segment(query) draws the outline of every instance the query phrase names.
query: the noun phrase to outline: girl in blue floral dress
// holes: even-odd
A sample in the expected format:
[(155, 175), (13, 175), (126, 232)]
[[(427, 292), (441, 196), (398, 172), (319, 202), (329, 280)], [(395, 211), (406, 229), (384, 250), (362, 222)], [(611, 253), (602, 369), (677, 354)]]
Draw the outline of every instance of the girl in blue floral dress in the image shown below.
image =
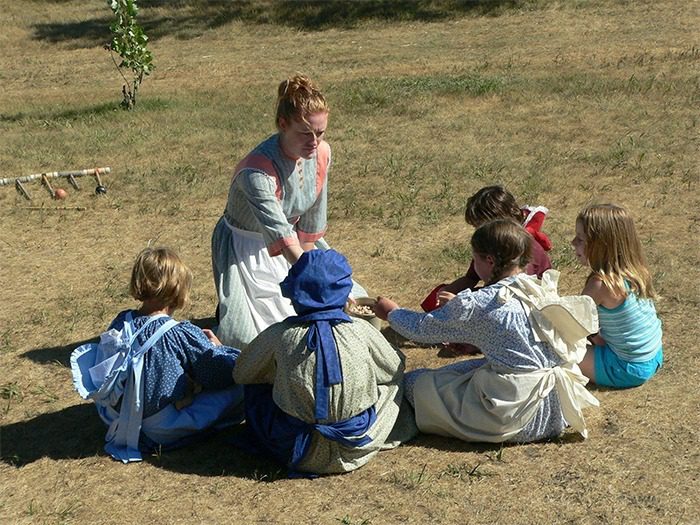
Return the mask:
[(130, 294), (142, 303), (139, 309), (120, 312), (102, 336), (100, 344), (83, 346), (75, 350), (71, 358), (75, 387), (81, 395), (96, 402), (99, 414), (109, 428), (105, 448), (114, 458), (125, 462), (140, 460), (142, 450), (183, 445), (205, 431), (241, 421), (243, 416), (243, 388), (234, 383), (232, 373), (240, 350), (224, 346), (210, 330), (203, 330), (187, 321), (176, 322), (170, 316), (187, 302), (191, 281), (191, 273), (175, 252), (167, 248), (147, 248), (139, 254), (133, 266), (130, 284)]
[(456, 437), (468, 441), (503, 442), (528, 442), (557, 436), (569, 425), (585, 436), (586, 428), (581, 409), (597, 405), (597, 401), (583, 386), (588, 382), (577, 367), (585, 352), (585, 336), (597, 328), (594, 303), (587, 297), (561, 298), (556, 291), (558, 272), (548, 269), (541, 281), (522, 272), (529, 260), (532, 238), (519, 223), (506, 219), (498, 219), (480, 226), (471, 239), (475, 270), (487, 285), (477, 291), (465, 290), (456, 295), (443, 293), (443, 306), (427, 314), (401, 308), (389, 299), (379, 297), (375, 313), (390, 323), (391, 327), (406, 338), (423, 343), (468, 343), (480, 348), (485, 358), (464, 360), (439, 369), (418, 369), (405, 374), (405, 395), (414, 407), (418, 428), (424, 432)]

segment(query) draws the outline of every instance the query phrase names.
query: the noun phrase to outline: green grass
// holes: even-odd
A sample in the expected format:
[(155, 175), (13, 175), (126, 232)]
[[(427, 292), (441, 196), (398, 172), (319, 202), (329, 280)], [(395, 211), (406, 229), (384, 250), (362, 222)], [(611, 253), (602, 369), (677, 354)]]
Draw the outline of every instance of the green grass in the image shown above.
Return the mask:
[(455, 75), (407, 76), (396, 78), (365, 78), (342, 84), (336, 97), (339, 101), (343, 109), (347, 108), (360, 113), (370, 113), (378, 110), (389, 109), (395, 114), (403, 114), (417, 102), (423, 101), (422, 107), (409, 116), (416, 116), (422, 111), (429, 111), (430, 105), (426, 100), (436, 97), (477, 97), (499, 93), (505, 89), (505, 82), (503, 78), (483, 75), (478, 72), (469, 72)]

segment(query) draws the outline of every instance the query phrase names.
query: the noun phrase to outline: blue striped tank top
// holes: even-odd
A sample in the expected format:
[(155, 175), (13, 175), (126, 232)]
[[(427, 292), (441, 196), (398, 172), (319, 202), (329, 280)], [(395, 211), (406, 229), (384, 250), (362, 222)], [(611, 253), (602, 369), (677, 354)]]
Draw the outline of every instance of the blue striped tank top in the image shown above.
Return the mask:
[(600, 334), (614, 353), (624, 360), (630, 362), (642, 362), (653, 358), (662, 346), (662, 324), (656, 313), (653, 301), (646, 299), (639, 300), (635, 293), (628, 291), (628, 295), (622, 304), (612, 309), (598, 306)]

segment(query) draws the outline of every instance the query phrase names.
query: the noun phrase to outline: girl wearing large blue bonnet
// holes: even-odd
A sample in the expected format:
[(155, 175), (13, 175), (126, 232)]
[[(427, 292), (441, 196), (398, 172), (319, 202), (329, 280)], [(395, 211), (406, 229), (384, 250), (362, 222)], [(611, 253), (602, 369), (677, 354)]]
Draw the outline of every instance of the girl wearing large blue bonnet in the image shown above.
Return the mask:
[(416, 434), (410, 406), (403, 404), (404, 356), (387, 342), (380, 332), (367, 321), (349, 317), (344, 310), (352, 286), (351, 269), (345, 257), (333, 250), (314, 250), (301, 255), (281, 284), (282, 294), (290, 299), (297, 314), (271, 326), (258, 335), (241, 353), (234, 371), (235, 382), (245, 385), (246, 421), (258, 450), (289, 466), (291, 476), (300, 473), (325, 474), (351, 471), (367, 463), (379, 450), (393, 448)]

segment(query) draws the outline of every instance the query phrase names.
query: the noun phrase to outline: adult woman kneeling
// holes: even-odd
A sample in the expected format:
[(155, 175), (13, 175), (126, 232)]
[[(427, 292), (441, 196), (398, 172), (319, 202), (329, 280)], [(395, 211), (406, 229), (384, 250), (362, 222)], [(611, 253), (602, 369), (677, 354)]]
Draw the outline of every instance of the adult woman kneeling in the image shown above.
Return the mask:
[[(260, 144), (236, 166), (230, 188), (226, 208), (213, 233), (212, 240), (212, 260), (214, 277), (218, 295), (218, 337), (224, 343), (241, 349), (269, 325), (294, 314), (291, 303), (280, 294), (279, 284), (286, 276), (290, 266), (296, 262), (304, 251), (328, 247), (323, 238), (326, 229), (327, 195), (327, 177), (331, 159), (331, 148), (324, 139), (329, 113), (329, 107), (322, 93), (307, 76), (297, 75), (282, 82), (278, 88), (276, 123), (278, 132)], [(358, 286), (353, 292), (354, 297), (366, 296), (366, 292)]]

